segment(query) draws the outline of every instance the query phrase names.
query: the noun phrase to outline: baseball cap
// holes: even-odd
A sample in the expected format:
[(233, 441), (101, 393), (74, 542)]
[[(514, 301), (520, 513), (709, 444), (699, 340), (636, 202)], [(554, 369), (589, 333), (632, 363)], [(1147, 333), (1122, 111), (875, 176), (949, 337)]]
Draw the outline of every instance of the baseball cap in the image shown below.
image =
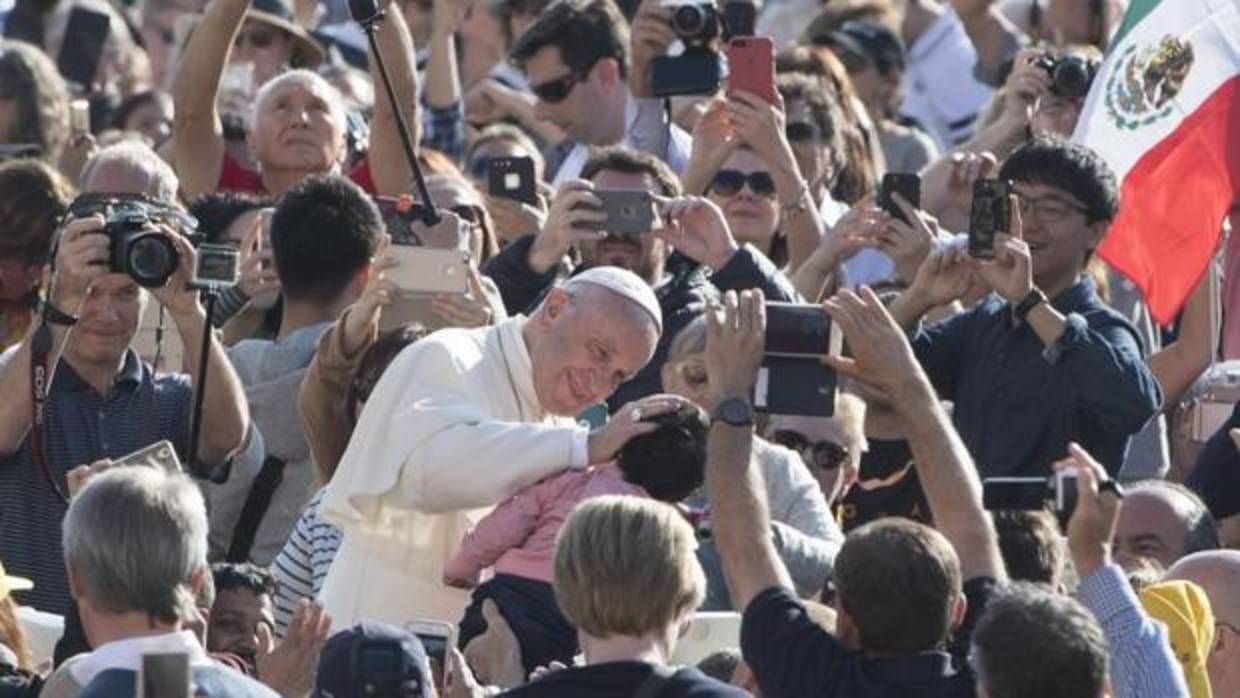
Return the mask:
[(850, 20), (841, 25), (839, 29), (829, 34), (829, 40), (845, 50), (874, 63), (881, 72), (888, 72), (893, 69), (903, 70), (906, 65), (906, 50), (902, 39), (888, 27), (876, 22), (865, 20)]
[(366, 698), (377, 695), (417, 698), (430, 698), (432, 681), (429, 673), (427, 656), (421, 642), (413, 633), (388, 624), (365, 621), (337, 633), (329, 638), (321, 653), (313, 696), (317, 698)]
[(7, 575), (2, 562), (0, 562), (0, 600), (7, 598), (11, 592), (28, 590), (33, 588), (33, 583), (28, 579), (17, 577)]
[(1140, 600), (1146, 612), (1155, 619), (1166, 625), (1172, 649), (1181, 666), (1192, 698), (1210, 698), (1211, 693), (1206, 661), (1214, 645), (1215, 622), (1207, 596), (1199, 586), (1189, 581), (1177, 580), (1148, 586), (1139, 593)]

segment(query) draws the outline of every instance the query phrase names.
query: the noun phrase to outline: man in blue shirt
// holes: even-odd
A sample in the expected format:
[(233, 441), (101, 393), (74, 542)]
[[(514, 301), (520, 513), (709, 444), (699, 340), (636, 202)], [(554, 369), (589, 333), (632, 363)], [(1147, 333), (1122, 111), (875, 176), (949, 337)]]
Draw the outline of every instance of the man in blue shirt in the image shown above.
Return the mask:
[[(1073, 440), (1095, 455), (1113, 476), (1120, 469), (1129, 439), (1156, 413), (1162, 402), (1162, 391), (1143, 358), (1143, 349), (1132, 325), (1102, 302), (1086, 267), (1116, 214), (1118, 193), (1113, 173), (1097, 155), (1085, 147), (1060, 140), (1036, 139), (1016, 150), (1002, 166), (998, 178), (1013, 182), (1011, 234), (996, 234), (994, 260), (982, 261), (967, 257), (963, 249), (947, 247), (936, 250), (924, 262), (911, 287), (891, 307), (892, 316), (909, 330), (927, 310), (957, 300), (974, 278), (995, 291), (968, 311), (914, 332), (913, 348), (942, 399), (954, 403), (953, 421), (984, 476), (1042, 476), (1050, 473), (1050, 466)], [(930, 229), (921, 219), (914, 219), (927, 235)]]

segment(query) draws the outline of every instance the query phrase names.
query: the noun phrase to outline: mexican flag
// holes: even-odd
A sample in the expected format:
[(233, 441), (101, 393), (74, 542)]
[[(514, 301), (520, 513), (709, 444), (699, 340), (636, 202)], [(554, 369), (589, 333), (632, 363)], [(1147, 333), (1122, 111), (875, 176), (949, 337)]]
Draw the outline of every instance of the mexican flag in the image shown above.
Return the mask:
[(1223, 218), (1240, 194), (1240, 0), (1132, 0), (1086, 101), (1074, 138), (1100, 153), (1114, 169), (1121, 184), (1120, 211), (1098, 254), (1141, 288), (1157, 322), (1170, 323), (1203, 275), (1215, 250)]

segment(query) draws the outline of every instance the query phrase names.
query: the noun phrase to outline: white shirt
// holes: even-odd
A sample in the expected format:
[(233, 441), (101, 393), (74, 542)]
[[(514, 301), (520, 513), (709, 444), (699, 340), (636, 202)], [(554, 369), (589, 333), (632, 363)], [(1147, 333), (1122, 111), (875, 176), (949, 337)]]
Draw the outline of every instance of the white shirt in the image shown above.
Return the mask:
[(321, 598), (336, 627), (345, 627), (365, 618), (401, 625), (419, 617), (457, 623), (468, 599), (467, 593), (442, 585), (442, 570), (468, 529), (494, 506), (525, 487), (567, 468), (586, 466), (588, 430), (570, 419), (548, 415), (540, 405), (533, 385), (532, 364), (521, 333), (526, 319), (518, 316), (491, 328), (442, 330), (404, 350), (388, 367), (369, 398), (323, 501), (323, 516), (343, 530), (343, 544), (323, 584)]
[(978, 58), (975, 51), (957, 15), (949, 8), (908, 48), (908, 67), (904, 82), (905, 98), (900, 111), (917, 120), (934, 138), (943, 152), (971, 137), (975, 118), (991, 96), (992, 88), (976, 79), (974, 71)]
[[(691, 136), (673, 123), (668, 125), (662, 100), (655, 98), (637, 98), (627, 95), (625, 106), (625, 137), (619, 145), (651, 154), (665, 161), (674, 172), (681, 175), (688, 161), (692, 144)], [(553, 177), (552, 186), (557, 188), (563, 181), (577, 178), (590, 156), (590, 145), (577, 143)]]
[(153, 653), (184, 653), (188, 655), (191, 666), (209, 666), (214, 664), (192, 632), (185, 630), (162, 635), (140, 637), (114, 641), (100, 646), (71, 665), (70, 670), (75, 681), (84, 688), (99, 674), (106, 670), (117, 669), (140, 671), (143, 655)]

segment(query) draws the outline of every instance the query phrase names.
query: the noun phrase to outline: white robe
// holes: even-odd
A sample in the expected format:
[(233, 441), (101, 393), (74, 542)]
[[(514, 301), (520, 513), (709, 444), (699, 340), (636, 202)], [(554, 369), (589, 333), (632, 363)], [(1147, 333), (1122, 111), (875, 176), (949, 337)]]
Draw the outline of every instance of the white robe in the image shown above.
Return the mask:
[(585, 465), (587, 430), (572, 420), (548, 415), (540, 407), (533, 385), (531, 360), (522, 335), (525, 319), (518, 316), (492, 328), (442, 330), (406, 349), (391, 364), (366, 403), (352, 437), (323, 500), (323, 514), (344, 531), (343, 543), (325, 580), (320, 597), (338, 629), (366, 618), (401, 625), (416, 618), (458, 622), (469, 595), (442, 585), (442, 570), (468, 529), (497, 504), (523, 488), (568, 467)]

